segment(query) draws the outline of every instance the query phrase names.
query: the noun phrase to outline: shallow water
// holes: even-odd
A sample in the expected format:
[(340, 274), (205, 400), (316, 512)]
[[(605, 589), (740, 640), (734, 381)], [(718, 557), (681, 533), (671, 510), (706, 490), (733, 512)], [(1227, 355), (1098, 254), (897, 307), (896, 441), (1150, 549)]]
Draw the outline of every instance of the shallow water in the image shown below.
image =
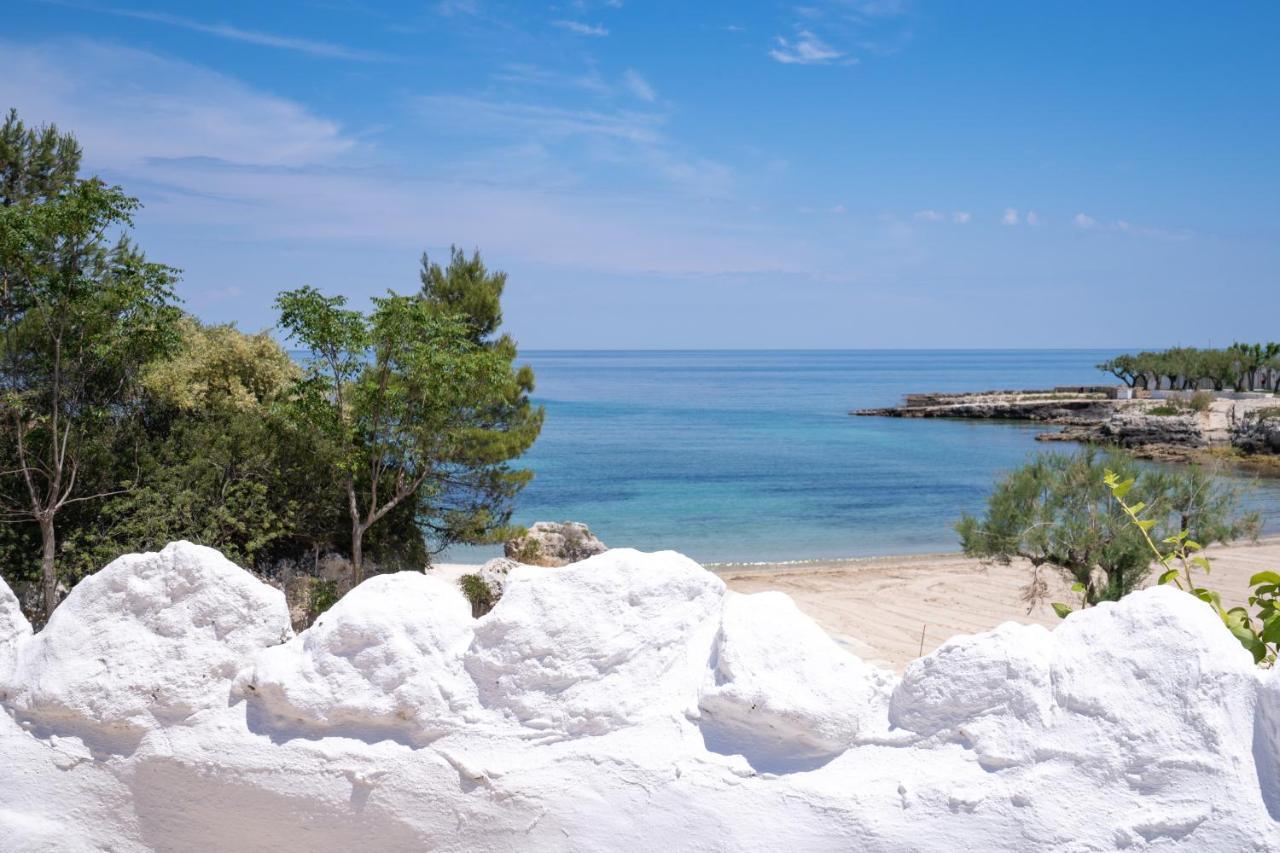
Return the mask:
[[(1119, 350), (957, 351), (532, 351), (521, 354), (537, 372), (537, 399), (548, 407), (543, 434), (523, 462), (536, 470), (534, 481), (519, 497), (514, 520), (525, 525), (538, 520), (583, 520), (610, 546), (679, 550), (703, 562), (777, 561), (958, 550), (952, 526), (964, 511), (979, 512), (996, 479), (1037, 451), (1069, 452), (1071, 445), (1046, 445), (1033, 441), (1041, 426), (1013, 423), (849, 417), (850, 409), (897, 404), (904, 393), (1111, 383), (1093, 366)], [(1263, 510), (1269, 530), (1280, 530), (1280, 481), (1263, 481), (1249, 501)], [(455, 548), (443, 559), (470, 561), (497, 554), (498, 549)]]

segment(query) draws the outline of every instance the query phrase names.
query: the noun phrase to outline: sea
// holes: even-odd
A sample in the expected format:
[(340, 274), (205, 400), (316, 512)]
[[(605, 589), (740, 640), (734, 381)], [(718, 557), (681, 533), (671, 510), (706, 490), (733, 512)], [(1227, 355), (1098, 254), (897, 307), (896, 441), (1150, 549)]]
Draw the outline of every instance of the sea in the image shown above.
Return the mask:
[[(527, 525), (539, 520), (585, 522), (608, 546), (650, 550), (675, 549), (703, 563), (767, 563), (960, 550), (953, 526), (963, 513), (979, 513), (998, 478), (1039, 452), (1073, 452), (1074, 445), (1038, 443), (1035, 434), (1053, 428), (1014, 422), (852, 417), (850, 410), (898, 404), (905, 393), (1048, 388), (1061, 385), (1113, 384), (1095, 365), (1126, 348), (1098, 350), (526, 351), (520, 357), (536, 371), (536, 400), (547, 408), (540, 439), (519, 463), (534, 470), (533, 482), (517, 497), (513, 521)], [(1246, 486), (1245, 503), (1263, 513), (1265, 530), (1280, 533), (1280, 481), (1232, 475)], [(498, 547), (455, 547), (438, 559), (473, 563), (501, 553)]]

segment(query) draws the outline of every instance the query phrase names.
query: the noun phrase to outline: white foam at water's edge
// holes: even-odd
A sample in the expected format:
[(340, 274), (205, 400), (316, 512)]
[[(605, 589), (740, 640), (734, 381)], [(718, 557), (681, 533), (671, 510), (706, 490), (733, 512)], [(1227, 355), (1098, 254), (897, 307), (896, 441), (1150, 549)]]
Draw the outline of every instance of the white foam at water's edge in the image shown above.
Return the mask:
[(737, 595), (712, 574), (679, 554), (616, 550), (561, 569), (516, 568), (495, 610), (475, 621), (454, 582), (415, 572), (372, 577), (305, 630), (293, 636), (282, 596), (207, 548), (177, 542), (157, 554), (125, 556), (78, 585), (42, 631), (33, 635), (5, 587), (0, 592), (0, 850), (24, 850), (663, 850), (1115, 850), (1257, 851), (1280, 848), (1280, 675), (1258, 669), (1207, 607), (1165, 586), (1072, 615), (1054, 630), (1009, 623), (987, 633), (954, 638), (897, 676), (846, 653), (780, 593)]

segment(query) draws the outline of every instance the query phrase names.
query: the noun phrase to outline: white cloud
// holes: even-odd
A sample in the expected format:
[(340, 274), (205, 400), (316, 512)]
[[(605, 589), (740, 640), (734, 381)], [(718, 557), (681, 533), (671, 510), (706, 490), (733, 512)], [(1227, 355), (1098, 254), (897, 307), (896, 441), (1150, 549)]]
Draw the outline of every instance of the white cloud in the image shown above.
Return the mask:
[(156, 23), (202, 33), (229, 40), (297, 52), (320, 57), (364, 61), (385, 61), (390, 58), (381, 53), (354, 49), (333, 43), (243, 29), (224, 23), (207, 23), (166, 13), (125, 9), (99, 9), (108, 14)]
[(635, 97), (647, 102), (654, 102), (657, 97), (656, 92), (643, 76), (633, 69), (627, 69), (623, 75), (623, 82), (626, 87)]
[[(431, 118), (422, 128), (425, 143), (455, 156), (415, 157), (401, 168), (389, 162), (388, 153), (356, 141), (353, 132), (303, 106), (210, 70), (140, 51), (76, 40), (22, 43), (0, 39), (7, 72), (0, 76), (0, 103), (13, 104), (32, 125), (52, 121), (77, 133), (86, 151), (86, 167), (143, 198), (139, 235), (157, 259), (188, 267), (183, 292), (194, 309), (227, 297), (229, 281), (244, 294), (224, 311), (252, 325), (270, 318), (270, 292), (297, 283), (286, 277), (226, 278), (229, 268), (255, 268), (254, 254), (301, 252), (312, 258), (354, 257), (347, 250), (413, 258), (423, 247), (443, 244), (478, 245), (505, 263), (528, 263), (591, 272), (704, 276), (808, 270), (818, 264), (808, 243), (761, 239), (758, 223), (728, 194), (734, 176), (726, 166), (686, 152), (663, 134), (662, 116), (643, 112), (590, 112), (442, 97), (416, 104)], [(619, 158), (618, 182), (603, 187), (562, 177), (598, 151)], [(473, 128), (485, 125), (503, 147), (488, 149)], [(546, 168), (553, 180), (534, 184), (525, 166)], [(367, 295), (386, 283), (351, 284), (353, 298)], [(468, 144), (452, 145), (448, 133), (457, 133)], [(518, 170), (503, 164), (520, 157)]]
[(1084, 213), (1076, 213), (1072, 220), (1075, 227), (1082, 229), (1092, 229), (1097, 225), (1097, 221), (1092, 217)]
[(944, 218), (942, 214), (937, 211), (930, 209), (918, 211), (914, 214), (914, 218), (919, 221), (934, 222), (940, 221)]
[(846, 213), (847, 209), (845, 205), (841, 204), (837, 204), (830, 209), (830, 212), (837, 215), (842, 215)]
[(1042, 221), (1039, 215), (1034, 211), (1029, 211), (1026, 215), (1025, 220), (1028, 225), (1035, 226), (1042, 224)]
[(971, 219), (971, 213), (967, 211), (957, 211), (952, 214), (952, 221), (958, 224), (967, 224)]
[(548, 70), (535, 65), (524, 63), (510, 63), (503, 66), (493, 74), (493, 79), (508, 83), (537, 86), (572, 88), (608, 96), (615, 94), (615, 87), (610, 85), (594, 68), (584, 74), (569, 74)]
[(640, 142), (656, 143), (660, 138), (659, 129), (666, 119), (658, 113), (620, 110), (610, 111), (555, 107), (529, 103), (490, 100), (460, 95), (433, 95), (416, 98), (415, 103), (421, 114), (439, 126), (461, 129), (468, 132), (507, 133), (514, 131), (550, 138), (563, 138), (575, 136), (593, 136)]
[(777, 61), (786, 64), (817, 65), (829, 64), (844, 57), (844, 52), (835, 49), (821, 40), (810, 31), (801, 29), (793, 41), (780, 36), (775, 39), (778, 46), (769, 51), (769, 55)]
[(1013, 208), (1006, 208), (1001, 219), (1002, 224), (1009, 226), (1013, 226), (1019, 224), (1019, 214), (1017, 210)]
[(557, 20), (552, 22), (554, 26), (561, 28), (578, 35), (590, 37), (603, 37), (609, 35), (609, 30), (601, 25), (594, 25), (572, 20)]
[(54, 122), (75, 132), (94, 168), (125, 169), (157, 160), (202, 158), (232, 163), (271, 166), (297, 166), (329, 163), (358, 149), (356, 141), (335, 122), (318, 116), (292, 101), (255, 91), (234, 79), (190, 64), (133, 49), (75, 40), (34, 45), (0, 42), (0, 53), (6, 57), (6, 72), (0, 76), (0, 103), (16, 107), (30, 123)]

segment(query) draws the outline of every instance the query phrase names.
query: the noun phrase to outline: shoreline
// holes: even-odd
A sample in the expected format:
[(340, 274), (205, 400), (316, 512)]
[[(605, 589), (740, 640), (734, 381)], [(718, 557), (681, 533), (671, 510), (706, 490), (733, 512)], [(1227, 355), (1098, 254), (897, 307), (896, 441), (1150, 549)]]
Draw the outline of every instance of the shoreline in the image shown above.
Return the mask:
[[(953, 636), (988, 631), (1007, 621), (1040, 624), (1050, 629), (1061, 622), (1050, 606), (1055, 600), (1074, 605), (1078, 597), (1061, 571), (1042, 566), (1040, 577), (1048, 584), (1045, 597), (1031, 602), (1023, 593), (1033, 573), (1029, 563), (1016, 560), (1005, 566), (952, 552), (749, 565), (708, 565), (733, 591), (746, 594), (770, 591), (783, 592), (842, 645), (862, 659), (901, 671), (910, 661), (933, 650)], [(1280, 535), (1270, 535), (1251, 542), (1217, 545), (1205, 550), (1214, 567), (1204, 585), (1219, 592), (1226, 608), (1246, 604), (1249, 577), (1263, 570), (1280, 571)], [(1146, 585), (1155, 581), (1154, 571)]]

